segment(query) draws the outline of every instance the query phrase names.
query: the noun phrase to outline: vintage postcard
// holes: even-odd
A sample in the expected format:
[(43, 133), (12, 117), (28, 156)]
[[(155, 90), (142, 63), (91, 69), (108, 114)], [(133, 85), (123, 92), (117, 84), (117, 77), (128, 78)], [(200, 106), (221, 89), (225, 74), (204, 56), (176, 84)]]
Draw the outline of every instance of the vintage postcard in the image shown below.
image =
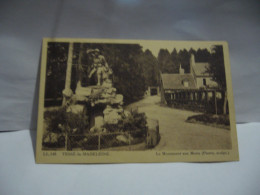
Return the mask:
[(234, 161), (239, 160), (235, 116), (229, 58), (227, 42), (207, 41), (160, 41), (138, 40), (82, 39), (58, 39), (44, 38), (42, 47), (39, 101), (36, 159), (36, 163), (112, 163), (177, 162), (201, 162)]

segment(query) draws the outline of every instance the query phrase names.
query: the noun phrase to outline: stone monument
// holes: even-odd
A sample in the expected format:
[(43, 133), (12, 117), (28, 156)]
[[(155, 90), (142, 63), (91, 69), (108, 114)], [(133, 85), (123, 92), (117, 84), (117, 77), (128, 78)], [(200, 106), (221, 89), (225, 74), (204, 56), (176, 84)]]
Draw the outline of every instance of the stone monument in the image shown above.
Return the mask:
[(93, 77), (97, 77), (97, 83), (94, 85), (89, 85), (86, 87), (82, 87), (80, 79), (77, 83), (75, 93), (70, 89), (72, 60), (70, 59), (72, 55), (73, 50), (71, 44), (69, 48), (69, 53), (67, 69), (66, 75), (65, 88), (63, 91), (63, 98), (64, 96), (63, 106), (67, 106), (67, 112), (79, 113), (82, 112), (86, 113), (89, 117), (90, 129), (91, 132), (98, 132), (103, 131), (102, 127), (104, 123), (115, 124), (121, 119), (125, 112), (122, 107), (123, 103), (123, 95), (117, 94), (116, 90), (113, 86), (111, 76), (112, 78), (112, 70), (109, 66), (104, 56), (99, 53), (101, 52), (97, 49), (91, 49), (87, 50), (87, 54), (92, 60), (91, 69), (88, 75), (89, 78)]

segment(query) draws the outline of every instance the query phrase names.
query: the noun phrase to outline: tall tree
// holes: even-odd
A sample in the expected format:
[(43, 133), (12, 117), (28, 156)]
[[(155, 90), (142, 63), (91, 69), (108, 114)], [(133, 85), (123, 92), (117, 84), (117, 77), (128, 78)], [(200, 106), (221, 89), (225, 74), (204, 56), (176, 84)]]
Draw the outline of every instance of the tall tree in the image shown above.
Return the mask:
[(190, 56), (189, 52), (185, 49), (179, 51), (179, 56), (178, 54), (179, 61), (182, 66), (183, 70), (184, 68), (185, 73), (190, 73)]
[(171, 59), (173, 68), (173, 72), (171, 73), (179, 73), (179, 66), (180, 64), (177, 50), (176, 49), (175, 47), (171, 53)]
[(223, 114), (226, 114), (227, 100), (227, 94), (226, 79), (224, 62), (223, 47), (224, 46), (219, 45), (215, 45), (212, 49), (212, 53), (210, 59), (210, 65), (208, 70), (207, 71), (212, 74), (213, 78), (213, 80), (217, 82), (220, 88), (224, 90), (224, 92), (222, 95), (224, 96), (223, 109)]
[(166, 49), (160, 49), (158, 56), (158, 61), (160, 69), (162, 73), (170, 73), (174, 72), (174, 69), (173, 64), (171, 58), (171, 56), (168, 50)]
[(190, 47), (189, 52), (190, 55), (193, 54), (196, 56), (196, 52), (197, 54), (196, 49), (195, 51), (192, 47), (191, 49)]
[(45, 98), (49, 98), (54, 99), (61, 97), (62, 97), (62, 90), (64, 89), (65, 83), (66, 72), (68, 53), (68, 43), (64, 43), (50, 42), (49, 44), (48, 42), (47, 55), (46, 80), (45, 97)]
[(148, 86), (158, 86), (159, 84), (159, 73), (158, 62), (156, 58), (152, 53), (151, 51), (147, 49), (144, 53), (137, 58), (142, 67), (142, 69), (144, 76), (145, 81), (145, 85), (146, 89)]
[(201, 49), (199, 48), (196, 53), (195, 56), (196, 61), (199, 62), (209, 62), (209, 61), (211, 57), (211, 55), (209, 51), (205, 48), (206, 49)]

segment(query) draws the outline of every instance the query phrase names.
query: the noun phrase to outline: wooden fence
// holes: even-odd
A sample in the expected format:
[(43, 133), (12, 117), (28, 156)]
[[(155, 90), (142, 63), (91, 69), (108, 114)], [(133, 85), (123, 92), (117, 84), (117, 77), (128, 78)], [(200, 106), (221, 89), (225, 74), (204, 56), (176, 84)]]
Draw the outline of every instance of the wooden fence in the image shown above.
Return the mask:
[[(105, 132), (107, 133), (102, 132), (98, 133), (80, 134), (76, 135), (71, 134), (67, 134), (65, 140), (65, 146), (66, 150), (71, 150), (75, 149), (84, 150), (101, 150), (101, 149), (117, 147), (122, 146), (129, 146), (124, 149), (129, 150), (131, 150), (131, 145), (141, 143), (146, 141), (146, 133), (144, 133), (144, 131), (139, 130), (137, 131), (115, 132)], [(125, 139), (120, 141), (119, 141), (117, 136), (121, 136), (121, 139)]]
[(216, 89), (185, 89), (181, 90), (164, 90), (164, 94), (165, 102), (170, 106), (178, 108), (188, 109), (196, 111), (206, 112), (214, 114), (221, 114), (223, 113), (223, 109), (225, 94), (224, 96), (225, 92), (224, 90)]

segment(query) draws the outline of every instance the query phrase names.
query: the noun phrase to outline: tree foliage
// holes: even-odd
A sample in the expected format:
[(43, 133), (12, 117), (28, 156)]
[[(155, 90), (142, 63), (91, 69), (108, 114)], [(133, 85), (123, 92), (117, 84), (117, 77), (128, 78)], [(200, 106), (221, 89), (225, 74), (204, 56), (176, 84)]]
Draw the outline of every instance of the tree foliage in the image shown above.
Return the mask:
[(190, 73), (190, 56), (189, 52), (185, 49), (181, 50), (180, 50), (178, 54), (178, 60), (179, 66), (181, 63), (182, 68), (183, 68), (185, 73)]
[(195, 53), (195, 59), (199, 62), (209, 62), (211, 58), (211, 56), (210, 52), (206, 49), (201, 49), (199, 48)]
[[(108, 64), (111, 68), (113, 72), (113, 85), (118, 90), (116, 91), (124, 96), (124, 102), (127, 104), (142, 98), (148, 86), (154, 86), (158, 85), (159, 75), (158, 64), (157, 60), (149, 50), (143, 52), (142, 47), (138, 44), (114, 44), (92, 43), (73, 43), (73, 61), (71, 85), (72, 90), (75, 91), (78, 80), (81, 80), (84, 87), (94, 84), (88, 77), (88, 75), (91, 70), (92, 61), (86, 51), (89, 49), (99, 49), (104, 56)], [(48, 47), (48, 55), (46, 85), (46, 98), (53, 98), (62, 97), (62, 90), (64, 89), (68, 52), (68, 43), (50, 43)]]
[(166, 49), (161, 49), (159, 52), (158, 57), (158, 61), (161, 73), (179, 73), (180, 64), (184, 70), (185, 73), (190, 73), (190, 60), (191, 54), (194, 54), (195, 56), (196, 61), (201, 62), (209, 62), (209, 61), (211, 57), (210, 52), (206, 49), (201, 49), (195, 50), (191, 47), (189, 51), (186, 49), (181, 49), (178, 53), (175, 47), (171, 53)]
[(171, 55), (171, 58), (173, 69), (172, 73), (179, 73), (179, 58), (177, 50), (174, 48), (174, 49), (170, 55)]
[(102, 47), (101, 51), (103, 51), (105, 57), (109, 65), (113, 71), (113, 84), (117, 91), (124, 96), (125, 103), (129, 103), (137, 100), (143, 97), (145, 89), (145, 80), (141, 64), (138, 60), (140, 55), (142, 55), (142, 49), (140, 45), (134, 44), (130, 45), (126, 44), (102, 44), (103, 49)]
[(210, 59), (210, 65), (208, 70), (207, 71), (212, 74), (213, 78), (213, 80), (217, 82), (222, 89), (226, 89), (226, 83), (225, 68), (224, 63), (223, 48), (221, 45), (217, 45), (212, 48), (212, 53)]
[[(113, 72), (113, 85), (118, 90), (116, 91), (124, 96), (124, 102), (127, 104), (135, 101), (143, 97), (144, 93), (148, 86), (154, 86), (158, 85), (159, 75), (158, 64), (157, 60), (149, 50), (143, 52), (142, 47), (138, 44), (109, 44), (91, 43), (82, 44), (82, 49), (83, 53), (81, 62), (85, 67), (84, 71), (85, 77), (90, 70), (91, 61), (86, 53), (86, 49), (94, 49), (98, 48), (104, 56), (108, 64), (111, 68)], [(87, 85), (89, 85), (89, 81), (87, 81)]]
[(129, 131), (127, 132), (136, 131), (141, 131), (141, 134), (146, 134), (147, 130), (146, 123), (147, 125), (147, 119), (145, 113), (140, 113), (136, 111), (131, 111), (128, 116), (124, 116), (123, 118), (119, 120), (117, 124), (111, 124), (105, 123), (103, 127), (109, 132), (122, 131)]
[(174, 72), (175, 68), (173, 65), (170, 53), (169, 52), (167, 49), (160, 49), (158, 56), (158, 64), (160, 69), (162, 73), (170, 73)]
[(228, 109), (227, 90), (226, 83), (225, 68), (224, 63), (223, 46), (219, 45), (215, 45), (212, 49), (212, 53), (210, 59), (210, 65), (208, 70), (207, 71), (212, 74), (213, 78), (213, 80), (217, 82), (220, 88), (224, 90), (224, 91), (222, 94), (223, 97), (224, 95), (223, 108), (223, 114), (227, 114), (229, 112)]
[(55, 110), (47, 111), (44, 114), (44, 118), (46, 122), (47, 126), (46, 130), (49, 132), (56, 133), (83, 133), (87, 131), (89, 129), (88, 116), (83, 113), (84, 112), (77, 113), (67, 112), (65, 106), (64, 108), (60, 108)]
[(62, 96), (62, 90), (64, 89), (65, 83), (66, 72), (68, 53), (68, 43), (64, 43), (50, 42), (49, 44), (48, 42), (47, 57), (46, 78), (46, 83), (45, 88), (46, 86), (45, 93), (45, 98), (54, 98), (54, 99)]
[(138, 59), (139, 63), (141, 64), (142, 70), (144, 76), (145, 84), (145, 88), (148, 88), (148, 86), (158, 86), (159, 84), (159, 72), (158, 61), (155, 56), (154, 56), (150, 50), (146, 50)]

